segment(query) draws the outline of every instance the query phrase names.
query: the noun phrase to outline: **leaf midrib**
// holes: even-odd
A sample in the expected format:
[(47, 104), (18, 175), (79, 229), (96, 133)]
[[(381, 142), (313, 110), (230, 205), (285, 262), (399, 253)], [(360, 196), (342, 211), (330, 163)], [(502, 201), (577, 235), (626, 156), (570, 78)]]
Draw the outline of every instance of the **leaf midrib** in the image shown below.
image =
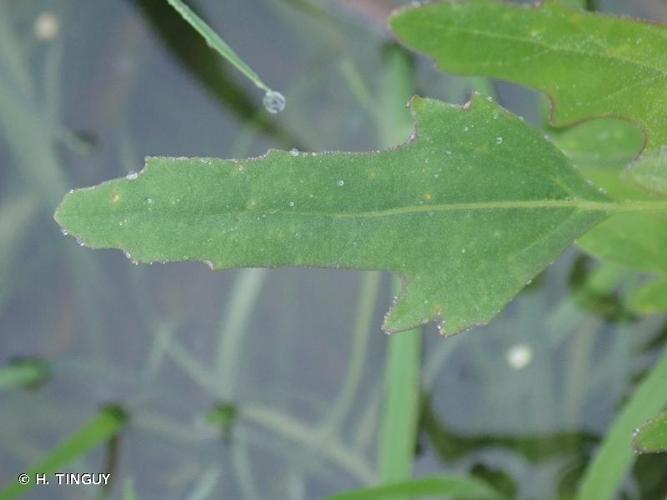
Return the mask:
[[(410, 206), (361, 212), (348, 212), (302, 211), (291, 209), (274, 208), (218, 211), (200, 211), (178, 210), (173, 207), (165, 209), (156, 208), (149, 210), (139, 209), (133, 210), (117, 211), (114, 215), (132, 214), (141, 213), (158, 215), (163, 214), (171, 216), (175, 213), (195, 215), (202, 217), (224, 215), (290, 215), (306, 217), (339, 218), (344, 219), (367, 218), (375, 218), (422, 213), (460, 211), (499, 210), (528, 209), (574, 209), (583, 211), (612, 213), (631, 212), (667, 212), (667, 200), (653, 201), (625, 201), (619, 202), (609, 201), (565, 200), (519, 200), (517, 201), (502, 201), (457, 203), (430, 205)], [(85, 215), (73, 215), (81, 218), (109, 216), (109, 212), (86, 212)]]

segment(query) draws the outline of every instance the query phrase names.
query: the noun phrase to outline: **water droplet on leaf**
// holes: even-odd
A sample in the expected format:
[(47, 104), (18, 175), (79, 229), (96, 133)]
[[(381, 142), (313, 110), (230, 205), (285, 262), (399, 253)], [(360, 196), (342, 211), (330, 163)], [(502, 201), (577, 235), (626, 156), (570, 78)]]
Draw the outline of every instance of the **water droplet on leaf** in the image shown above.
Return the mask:
[(341, 180), (337, 180), (336, 183), (337, 186), (340, 187), (344, 186), (344, 180), (340, 179)]
[(134, 171), (129, 171), (126, 176), (126, 179), (130, 180), (134, 180), (138, 178), (138, 173)]
[(299, 155), (299, 150), (295, 148), (294, 148), (290, 150), (289, 153), (291, 156), (295, 157)]

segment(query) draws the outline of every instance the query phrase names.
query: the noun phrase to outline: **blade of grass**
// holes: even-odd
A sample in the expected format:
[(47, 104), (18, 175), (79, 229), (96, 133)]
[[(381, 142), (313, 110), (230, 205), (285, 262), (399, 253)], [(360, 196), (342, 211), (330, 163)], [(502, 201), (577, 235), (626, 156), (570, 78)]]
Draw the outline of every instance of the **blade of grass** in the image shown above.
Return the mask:
[(202, 36), (210, 47), (219, 53), (222, 57), (228, 61), (259, 88), (267, 92), (272, 92), (272, 90), (240, 57), (208, 24), (193, 11), (181, 0), (166, 0), (181, 16), (194, 29)]
[(585, 474), (577, 496), (578, 500), (613, 498), (626, 474), (636, 459), (631, 443), (634, 430), (650, 418), (661, 411), (667, 404), (667, 391), (665, 391), (665, 380), (667, 380), (667, 350), (665, 350), (646, 378), (642, 381), (618, 415), (596, 455)]
[(0, 498), (7, 500), (13, 499), (25, 493), (35, 485), (36, 474), (50, 475), (58, 471), (63, 467), (79, 459), (97, 447), (104, 444), (120, 432), (127, 422), (127, 414), (118, 406), (107, 406), (93, 419), (87, 423), (71, 436), (54, 449), (49, 455), (32, 467), (27, 473), (30, 479), (27, 485), (22, 484), (17, 481), (8, 486), (0, 492)]
[(461, 476), (438, 475), (371, 488), (346, 492), (330, 496), (327, 500), (365, 500), (394, 499), (408, 496), (412, 498), (439, 496), (444, 495), (459, 498), (467, 498), (479, 500), (500, 498), (501, 497), (482, 481), (472, 478)]
[(197, 33), (193, 30), (182, 30), (182, 17), (167, 4), (160, 1), (148, 0), (133, 0), (149, 25), (176, 60), (222, 105), (253, 130), (262, 132), (273, 137), (286, 147), (304, 149), (302, 141), (274, 120), (260, 111), (261, 106), (228, 74), (227, 65), (223, 64), (215, 52), (206, 49)]

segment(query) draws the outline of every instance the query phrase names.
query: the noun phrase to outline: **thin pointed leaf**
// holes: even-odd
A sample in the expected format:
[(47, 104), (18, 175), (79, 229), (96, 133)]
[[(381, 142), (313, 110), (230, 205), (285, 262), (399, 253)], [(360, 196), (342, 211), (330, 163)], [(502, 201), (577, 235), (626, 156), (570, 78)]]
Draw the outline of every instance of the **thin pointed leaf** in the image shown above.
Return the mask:
[(36, 474), (43, 474), (47, 476), (57, 472), (61, 472), (64, 468), (96, 448), (102, 445), (119, 433), (127, 422), (128, 418), (125, 412), (117, 406), (107, 406), (95, 417), (59, 445), (44, 458), (32, 467), (26, 473), (29, 478), (28, 482), (24, 484), (17, 481), (0, 491), (0, 498), (7, 500), (17, 498), (36, 485)]
[(603, 499), (614, 498), (628, 470), (634, 462), (637, 456), (632, 452), (631, 442), (633, 430), (664, 408), (667, 403), (667, 393), (664, 389), (667, 376), (667, 351), (663, 351), (661, 357), (655, 364), (648, 375), (639, 384), (618, 414), (607, 432), (604, 440), (596, 452), (582, 479), (576, 500)]
[(265, 133), (272, 136), (282, 144), (292, 148), (302, 142), (272, 118), (264, 113), (260, 97), (253, 97), (229, 75), (228, 67), (215, 52), (211, 50), (196, 32), (189, 28), (178, 13), (171, 8), (167, 2), (150, 0), (128, 0), (138, 8), (148, 24), (155, 32), (176, 60), (209, 92), (216, 98), (218, 102), (245, 122), (252, 124)]
[(633, 441), (634, 450), (638, 453), (662, 453), (667, 452), (667, 411), (648, 422), (638, 429)]
[(259, 159), (235, 160), (151, 158), (141, 174), (68, 194), (56, 213), (57, 222), (92, 248), (121, 248), (138, 261), (209, 261), (213, 268), (304, 266), (389, 270), (403, 277), (403, 288), (384, 325), (387, 331), (402, 331), (433, 320), (445, 319), (444, 333), (453, 333), (490, 320), (522, 287), (592, 225), (602, 220), (611, 206), (577, 174), (564, 155), (535, 130), (487, 99), (477, 96), (465, 109), (418, 97), (411, 102), (417, 130), (414, 139), (399, 148), (376, 153), (297, 154), (274, 150)]
[(464, 499), (497, 499), (501, 496), (479, 479), (462, 476), (439, 475), (363, 489), (346, 492), (330, 496), (327, 500), (385, 500), (403, 498), (407, 496), (413, 498), (449, 496)]
[(553, 101), (552, 121), (555, 126), (571, 125), (590, 118), (607, 116), (622, 117), (639, 124), (647, 131), (649, 150), (667, 143), (667, 129), (664, 125), (667, 94), (667, 64), (663, 56), (667, 51), (667, 29), (663, 26), (588, 12), (572, 8), (554, 0), (547, 0), (536, 6), (519, 5), (493, 0), (441, 2), (399, 10), (389, 21), (393, 30), (406, 45), (435, 59), (441, 69), (459, 74), (488, 76), (520, 83), (546, 92)]

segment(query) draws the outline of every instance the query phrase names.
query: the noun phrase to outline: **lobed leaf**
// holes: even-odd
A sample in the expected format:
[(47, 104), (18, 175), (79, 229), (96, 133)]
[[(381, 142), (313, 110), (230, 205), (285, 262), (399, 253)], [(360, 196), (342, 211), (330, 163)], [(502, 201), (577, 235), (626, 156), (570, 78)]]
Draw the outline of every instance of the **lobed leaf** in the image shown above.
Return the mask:
[(442, 332), (453, 333), (490, 320), (530, 280), (588, 228), (605, 218), (606, 199), (579, 176), (562, 153), (535, 130), (491, 101), (477, 95), (465, 108), (416, 97), (411, 104), (416, 124), (415, 138), (400, 148), (374, 153), (306, 153), (271, 151), (261, 159), (239, 160), (150, 158), (141, 174), (70, 193), (54, 215), (64, 229), (92, 248), (121, 248), (139, 262), (207, 260), (214, 269), (245, 267), (303, 266), (389, 270), (403, 277), (403, 288), (383, 327), (390, 332), (406, 330), (429, 321), (446, 319)]
[(482, 75), (517, 82), (546, 92), (553, 100), (552, 121), (555, 126), (571, 125), (594, 117), (618, 117), (630, 120), (642, 126), (647, 132), (647, 147), (652, 150), (667, 143), (667, 129), (664, 125), (667, 100), (667, 30), (664, 26), (573, 9), (555, 0), (547, 0), (536, 6), (519, 5), (489, 0), (442, 2), (401, 9), (390, 18), (391, 28), (408, 47), (431, 56), (443, 70), (466, 75)]

